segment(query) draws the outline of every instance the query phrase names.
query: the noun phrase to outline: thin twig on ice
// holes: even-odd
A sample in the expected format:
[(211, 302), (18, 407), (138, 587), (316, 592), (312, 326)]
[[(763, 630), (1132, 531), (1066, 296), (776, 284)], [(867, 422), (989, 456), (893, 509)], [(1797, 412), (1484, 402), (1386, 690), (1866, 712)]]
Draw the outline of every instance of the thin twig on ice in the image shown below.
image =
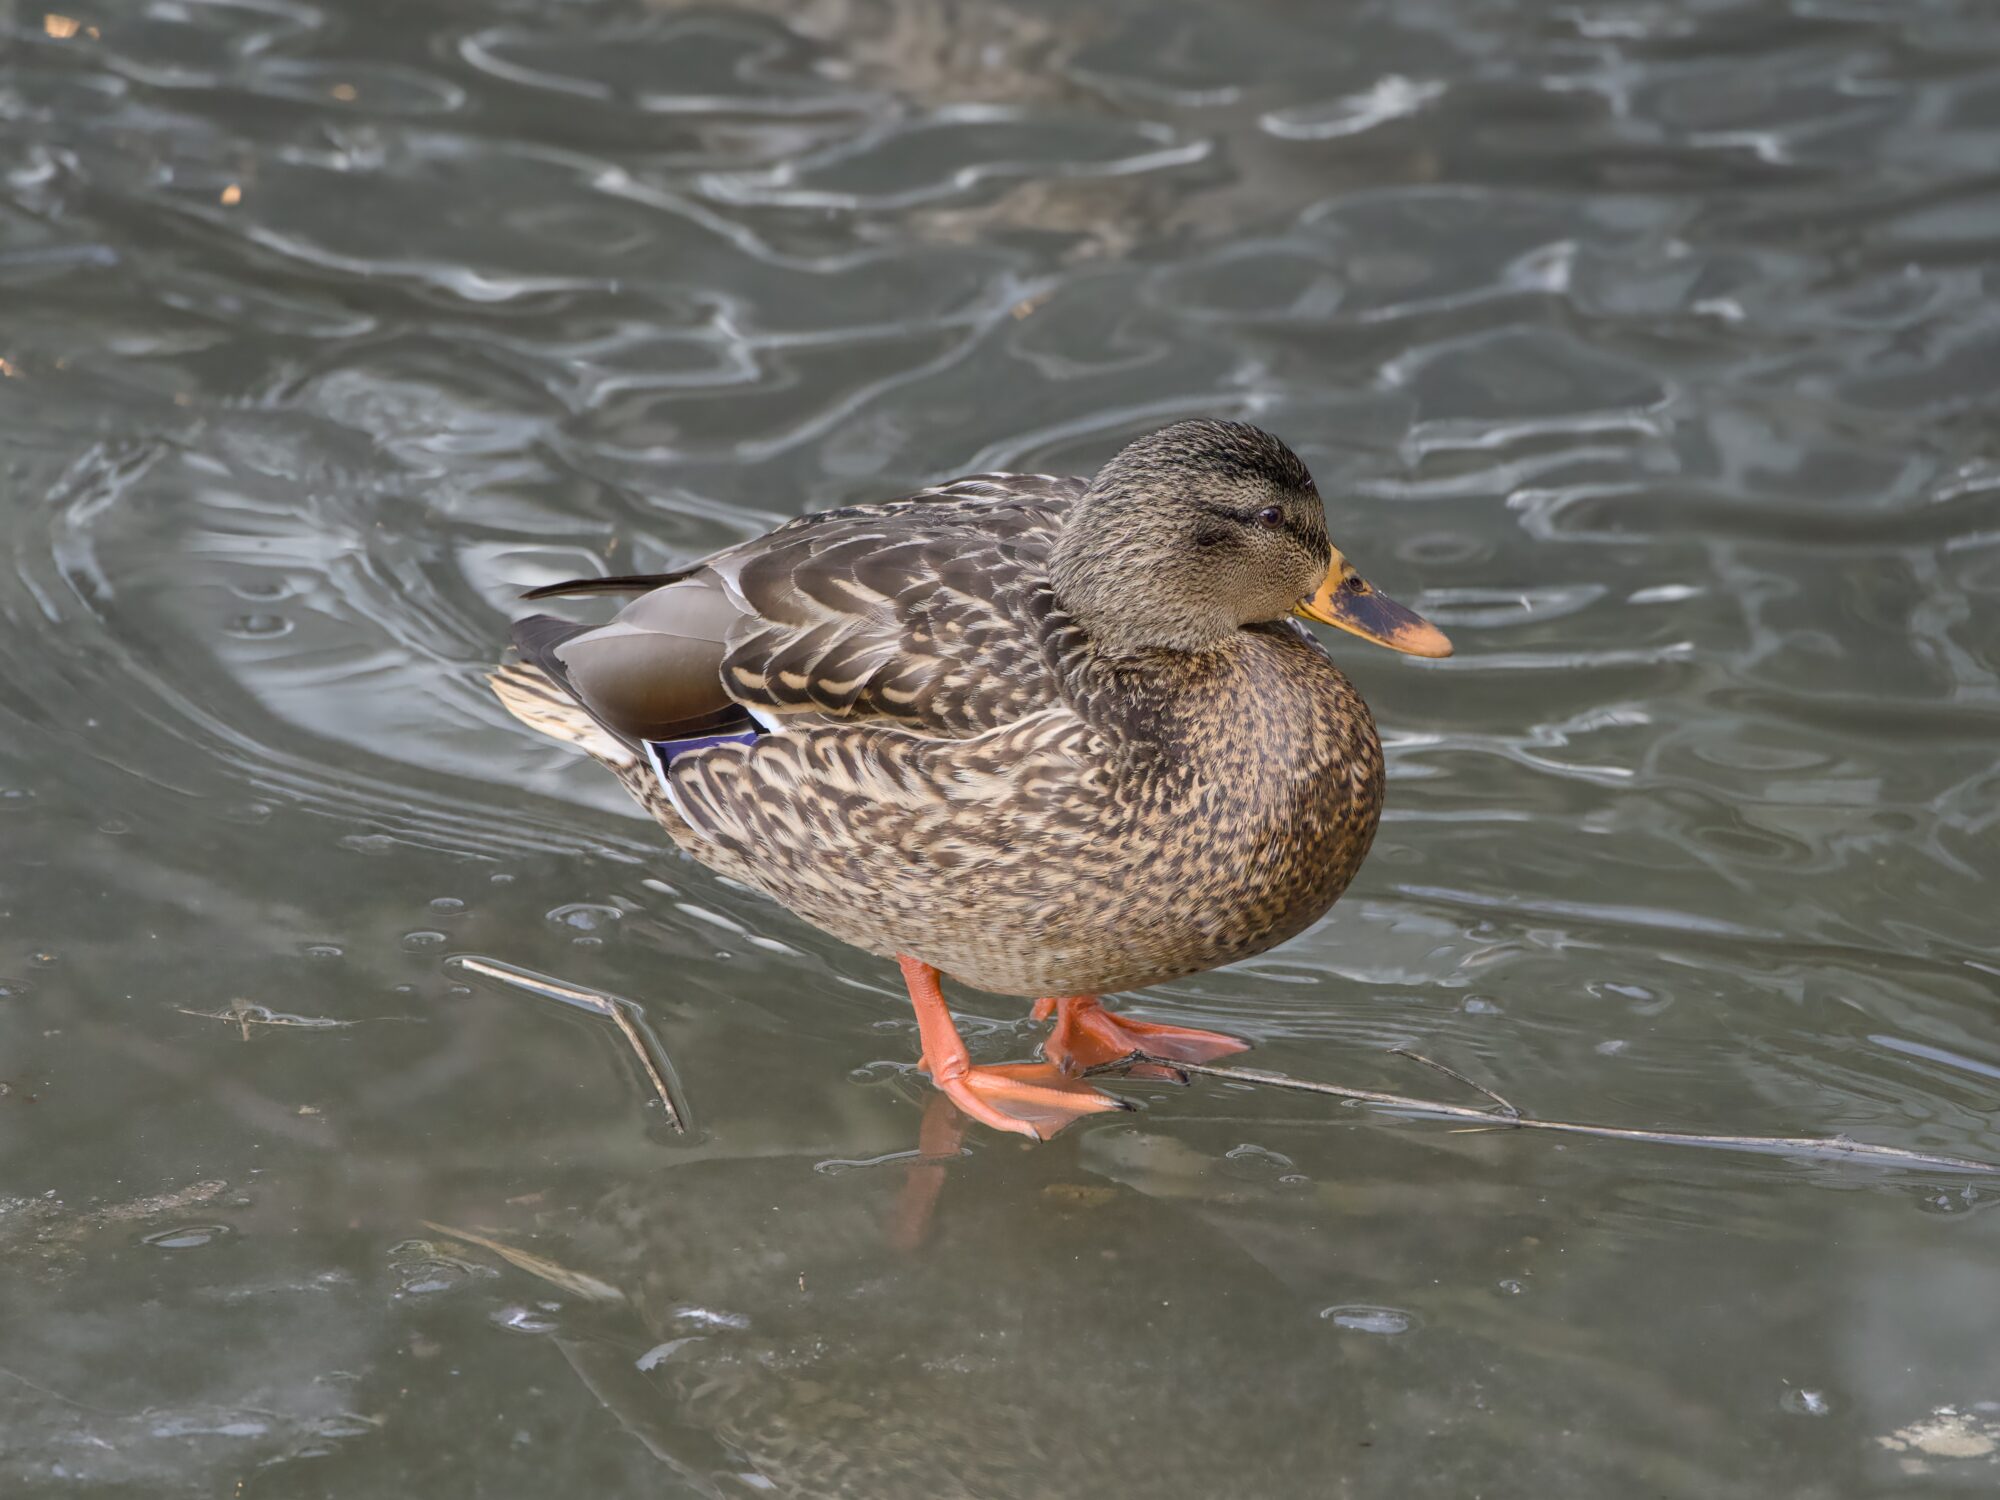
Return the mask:
[(580, 988), (527, 970), (472, 956), (458, 956), (448, 961), (453, 967), (534, 995), (610, 1019), (633, 1054), (675, 1132), (685, 1132), (686, 1126), (670, 1062), (640, 1009), (631, 1001), (599, 991)]
[(1161, 1066), (1178, 1073), (1336, 1097), (1426, 1118), (1470, 1121), (1486, 1128), (1536, 1130), (1674, 1146), (1702, 1147), (1802, 1159), (1842, 1161), (1903, 1168), (1917, 1168), (2000, 1176), (2000, 1164), (1967, 1158), (1853, 1141), (1843, 1137), (1783, 1137), (1652, 1130), (1543, 1119), (1522, 1114), (1505, 1100), (1442, 1065), (1419, 1058), (1498, 1102), (1500, 1109), (1489, 1109), (1301, 1079), (1263, 1070), (1175, 1061), (1138, 1052), (1088, 1070), (1088, 1076), (1123, 1072), (1137, 1065)]

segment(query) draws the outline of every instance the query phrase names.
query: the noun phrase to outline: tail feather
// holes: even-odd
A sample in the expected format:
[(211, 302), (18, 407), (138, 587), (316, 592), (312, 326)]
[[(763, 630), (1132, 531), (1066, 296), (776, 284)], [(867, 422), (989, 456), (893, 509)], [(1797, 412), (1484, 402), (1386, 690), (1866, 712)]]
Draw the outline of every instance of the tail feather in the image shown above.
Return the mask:
[(547, 736), (579, 746), (613, 772), (632, 797), (679, 841), (688, 833), (686, 824), (639, 748), (604, 728), (568, 692), (565, 686), (533, 663), (515, 662), (501, 666), (488, 675), (488, 682), (503, 705), (520, 721)]
[(622, 775), (641, 768), (640, 751), (601, 726), (559, 681), (532, 660), (503, 665), (488, 675), (488, 682), (500, 702), (521, 722), (552, 738), (574, 744)]
[[(638, 739), (610, 727), (583, 701), (559, 652), (566, 643), (598, 628), (537, 614), (513, 623), (512, 638), (520, 659), (501, 666), (488, 675), (488, 682), (503, 705), (521, 722), (549, 737), (577, 746), (615, 773), (631, 795), (679, 840), (688, 829)], [(751, 728), (750, 717), (724, 697), (724, 708), (679, 726), (696, 741)], [(605, 581), (651, 586), (654, 579)]]
[(550, 737), (574, 743), (615, 768), (640, 763), (639, 748), (628, 738), (606, 727), (580, 699), (557, 652), (562, 645), (592, 627), (546, 615), (533, 615), (512, 623), (511, 639), (522, 661), (499, 667), (488, 679), (504, 705), (520, 720)]
[(568, 675), (556, 652), (566, 642), (586, 632), (593, 627), (538, 613), (513, 622), (511, 629), (511, 641), (521, 656), (568, 690)]

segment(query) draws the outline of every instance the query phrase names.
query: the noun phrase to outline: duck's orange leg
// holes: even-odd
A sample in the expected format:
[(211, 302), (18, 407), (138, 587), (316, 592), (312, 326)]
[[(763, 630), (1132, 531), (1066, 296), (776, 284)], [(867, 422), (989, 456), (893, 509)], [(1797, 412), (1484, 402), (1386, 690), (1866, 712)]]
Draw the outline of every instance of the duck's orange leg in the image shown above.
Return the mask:
[(1103, 1008), (1097, 995), (1040, 998), (1035, 1005), (1032, 1018), (1040, 1020), (1054, 1013), (1057, 1023), (1043, 1046), (1043, 1055), (1066, 1076), (1140, 1052), (1159, 1058), (1179, 1062), (1201, 1062), (1247, 1050), (1249, 1043), (1227, 1034), (1121, 1017)]
[(1085, 1114), (1131, 1107), (1101, 1091), (1065, 1077), (1049, 1063), (975, 1067), (948, 1011), (939, 984), (940, 971), (911, 957), (897, 956), (917, 1015), (922, 1047), (921, 1063), (939, 1090), (970, 1117), (993, 1128), (1045, 1139)]

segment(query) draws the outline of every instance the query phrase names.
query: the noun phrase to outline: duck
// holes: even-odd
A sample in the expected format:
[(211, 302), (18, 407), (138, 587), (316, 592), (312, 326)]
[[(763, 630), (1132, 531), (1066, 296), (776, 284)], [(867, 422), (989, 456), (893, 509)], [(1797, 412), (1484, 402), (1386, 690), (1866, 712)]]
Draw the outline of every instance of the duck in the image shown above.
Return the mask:
[[(1181, 420), (1129, 443), (1090, 478), (1030, 473), (975, 473), (889, 500), (809, 513), (674, 572), (565, 580), (522, 597), (632, 596), (609, 622), (594, 625), (535, 613), (513, 623), (514, 656), (489, 681), (514, 717), (597, 758), (695, 861), (761, 892), (832, 937), (897, 963), (919, 1022), (920, 1068), (963, 1114), (993, 1129), (1044, 1139), (1086, 1115), (1131, 1107), (1082, 1075), (1128, 1056), (1202, 1063), (1246, 1048), (1238, 1036), (1118, 1015), (1103, 1000), (1258, 955), (1315, 923), (1349, 886), (1370, 848), (1381, 814), (1386, 766), (1365, 701), (1304, 622), (1316, 622), (1415, 657), (1444, 658), (1453, 648), (1440, 628), (1375, 588), (1329, 539), (1325, 506), (1306, 464), (1276, 436), (1244, 422)], [(1054, 1019), (1039, 1062), (974, 1065), (942, 992), (944, 978), (982, 991), (1031, 999), (1034, 1020)]]

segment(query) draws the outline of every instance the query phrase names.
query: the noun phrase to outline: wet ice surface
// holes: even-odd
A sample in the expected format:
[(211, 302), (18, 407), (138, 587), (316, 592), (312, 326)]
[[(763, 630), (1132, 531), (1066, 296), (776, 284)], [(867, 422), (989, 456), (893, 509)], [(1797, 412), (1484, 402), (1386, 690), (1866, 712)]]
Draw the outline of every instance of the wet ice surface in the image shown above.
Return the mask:
[[(1807, 1133), (1996, 1158), (2000, 471), (1992, 412), (2000, 352), (2000, 21), (1983, 5), (1174, 6), (225, 4), (159, 0), (62, 15), (9, 11), (0, 89), (0, 497), (9, 543), (0, 632), (0, 1481), (10, 1494), (970, 1494), (1828, 1497), (1987, 1493), (2000, 1473), (2000, 1243), (1984, 1182), (1445, 1128), (1230, 1086), (1128, 1088), (1145, 1107), (1032, 1150), (976, 1133), (950, 1162), (918, 1163), (913, 1031), (891, 973), (674, 856), (599, 771), (512, 724), (481, 686), (517, 588), (579, 571), (666, 566), (805, 510), (984, 466), (1089, 469), (1128, 436), (1188, 412), (1250, 416), (1301, 447), (1350, 556), (1453, 633), (1460, 655), (1436, 666), (1343, 648), (1390, 742), (1389, 818), (1357, 886), (1325, 924), (1264, 958), (1149, 995), (1148, 1014), (1252, 1036), (1254, 1065), (1412, 1093), (1449, 1088), (1386, 1049), (1439, 1057), (1539, 1113), (1628, 1125)], [(670, 1053), (698, 1128), (678, 1138), (602, 1021), (466, 978), (448, 959), (469, 954), (638, 1001)], [(965, 996), (967, 1034), (983, 1058), (1028, 1055), (1019, 1004)]]

